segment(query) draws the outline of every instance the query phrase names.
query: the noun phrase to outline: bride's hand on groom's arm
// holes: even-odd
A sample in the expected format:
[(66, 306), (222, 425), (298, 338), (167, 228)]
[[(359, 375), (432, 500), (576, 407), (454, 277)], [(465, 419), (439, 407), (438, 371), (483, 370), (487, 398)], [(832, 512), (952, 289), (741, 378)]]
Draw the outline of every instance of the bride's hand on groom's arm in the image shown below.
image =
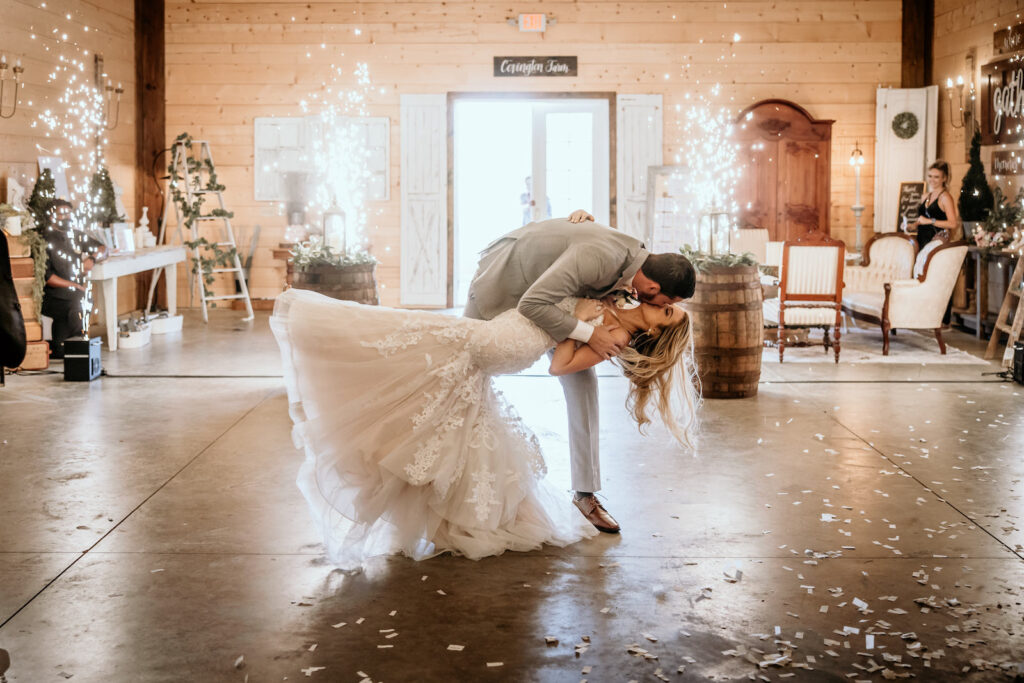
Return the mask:
[(595, 220), (594, 216), (588, 213), (587, 211), (581, 209), (573, 212), (568, 218), (569, 222), (574, 223), (580, 223), (586, 221), (593, 221)]
[(592, 299), (580, 299), (576, 306), (574, 314), (577, 319), (583, 321), (588, 321), (598, 317), (604, 312), (604, 304), (600, 301)]

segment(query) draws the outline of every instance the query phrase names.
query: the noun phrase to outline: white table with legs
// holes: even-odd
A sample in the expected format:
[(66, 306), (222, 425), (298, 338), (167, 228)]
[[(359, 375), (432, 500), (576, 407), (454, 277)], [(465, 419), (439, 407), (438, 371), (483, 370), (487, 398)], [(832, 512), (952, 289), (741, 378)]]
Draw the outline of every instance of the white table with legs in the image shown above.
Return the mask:
[(166, 276), (168, 313), (173, 316), (176, 312), (176, 286), (177, 264), (186, 260), (186, 250), (184, 246), (169, 246), (165, 245), (121, 254), (115, 254), (94, 266), (89, 275), (91, 281), (99, 285), (97, 289), (102, 305), (107, 337), (108, 348), (112, 351), (117, 349), (118, 330), (117, 321), (117, 279), (120, 277), (162, 268)]

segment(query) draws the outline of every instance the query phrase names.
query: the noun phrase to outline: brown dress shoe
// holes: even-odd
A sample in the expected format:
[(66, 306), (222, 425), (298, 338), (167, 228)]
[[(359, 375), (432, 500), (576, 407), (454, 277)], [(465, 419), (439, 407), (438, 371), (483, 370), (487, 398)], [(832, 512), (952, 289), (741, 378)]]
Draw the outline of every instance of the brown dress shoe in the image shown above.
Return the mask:
[(620, 527), (616, 520), (611, 516), (598, 500), (596, 496), (591, 495), (580, 498), (574, 496), (573, 501), (574, 505), (579, 509), (586, 519), (590, 522), (600, 531), (606, 533), (620, 533)]

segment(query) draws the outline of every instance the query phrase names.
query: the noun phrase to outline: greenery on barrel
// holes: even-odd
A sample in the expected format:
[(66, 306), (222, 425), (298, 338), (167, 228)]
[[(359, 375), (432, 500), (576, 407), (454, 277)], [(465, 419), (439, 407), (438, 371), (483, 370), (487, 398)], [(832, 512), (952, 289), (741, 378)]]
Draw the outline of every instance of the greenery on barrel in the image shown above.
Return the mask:
[(696, 249), (687, 244), (680, 248), (679, 252), (689, 260), (697, 271), (704, 272), (716, 267), (758, 267), (758, 262), (752, 253), (736, 254), (727, 253), (723, 254), (713, 254)]

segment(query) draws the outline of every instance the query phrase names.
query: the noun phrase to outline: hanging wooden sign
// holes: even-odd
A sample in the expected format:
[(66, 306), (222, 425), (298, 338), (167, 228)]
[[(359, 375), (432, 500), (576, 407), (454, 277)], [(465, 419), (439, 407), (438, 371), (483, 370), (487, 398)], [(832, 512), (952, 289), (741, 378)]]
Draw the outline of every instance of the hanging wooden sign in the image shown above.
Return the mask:
[(996, 150), (992, 151), (991, 166), (991, 174), (994, 176), (1019, 176), (1024, 175), (1024, 154), (1020, 151)]
[(981, 116), (980, 125), (983, 145), (1014, 143), (1024, 140), (1024, 64), (1021, 53), (1017, 55), (997, 60), (983, 66), (979, 95), (981, 102)]
[(511, 56), (503, 57), (493, 57), (494, 77), (577, 77), (577, 56), (529, 57)]
[(993, 33), (993, 45), (996, 55), (1012, 53), (1024, 49), (1024, 22)]

